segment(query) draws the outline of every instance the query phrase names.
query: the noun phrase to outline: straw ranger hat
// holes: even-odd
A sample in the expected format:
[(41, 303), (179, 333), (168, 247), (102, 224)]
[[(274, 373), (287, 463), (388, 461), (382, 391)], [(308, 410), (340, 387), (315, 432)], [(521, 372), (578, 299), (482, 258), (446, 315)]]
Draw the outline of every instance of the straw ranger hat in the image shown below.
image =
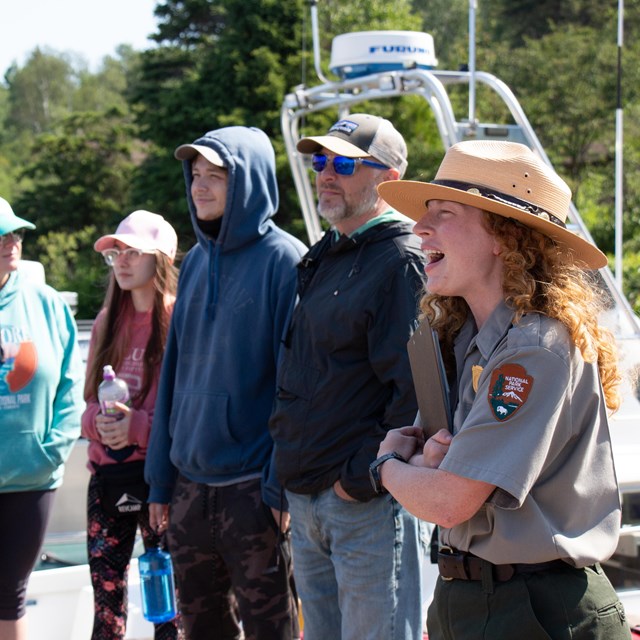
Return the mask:
[(377, 186), (380, 196), (393, 208), (417, 221), (426, 213), (427, 203), (431, 200), (446, 200), (476, 207), (520, 222), (552, 238), (570, 256), (593, 270), (608, 265), (607, 257), (597, 247), (565, 228), (571, 200), (571, 192), (568, 186), (555, 172), (525, 145), (503, 141), (464, 141), (454, 145), (447, 151), (434, 180), (429, 183), (414, 181), (388, 181)]

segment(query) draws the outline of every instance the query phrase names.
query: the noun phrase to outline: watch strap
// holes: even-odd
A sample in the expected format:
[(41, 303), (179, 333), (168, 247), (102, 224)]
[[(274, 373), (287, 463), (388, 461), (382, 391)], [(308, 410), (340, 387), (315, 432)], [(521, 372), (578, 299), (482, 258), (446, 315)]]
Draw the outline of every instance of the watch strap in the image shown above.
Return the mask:
[(370, 464), (369, 471), (370, 478), (374, 491), (378, 494), (386, 493), (386, 489), (382, 486), (379, 467), (385, 462), (390, 459), (397, 459), (407, 464), (407, 460), (402, 455), (394, 451), (392, 451), (379, 457)]

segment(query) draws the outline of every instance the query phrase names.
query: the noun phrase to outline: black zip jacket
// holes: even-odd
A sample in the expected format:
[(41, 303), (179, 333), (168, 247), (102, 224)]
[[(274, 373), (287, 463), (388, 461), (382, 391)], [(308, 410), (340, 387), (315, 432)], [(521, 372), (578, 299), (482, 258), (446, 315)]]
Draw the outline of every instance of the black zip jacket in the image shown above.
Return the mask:
[(424, 281), (424, 257), (410, 223), (392, 221), (377, 224), (352, 239), (342, 235), (337, 241), (330, 231), (310, 250), (299, 265), (298, 289), (299, 297), (285, 339), (278, 379), (278, 391), (270, 426), (275, 445), (273, 462), (279, 480), (286, 489), (296, 493), (313, 494), (332, 486), (338, 478), (349, 496), (366, 502), (375, 496), (368, 477), (368, 465), (375, 459), (379, 445), (389, 429), (414, 424), (417, 407), (406, 346), (416, 323), (418, 304)]

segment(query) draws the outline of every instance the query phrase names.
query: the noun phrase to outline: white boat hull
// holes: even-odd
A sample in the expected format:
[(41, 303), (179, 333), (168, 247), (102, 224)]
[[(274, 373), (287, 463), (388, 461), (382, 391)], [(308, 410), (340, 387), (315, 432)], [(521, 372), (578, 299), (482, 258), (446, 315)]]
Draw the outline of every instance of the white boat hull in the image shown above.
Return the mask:
[[(28, 640), (88, 640), (91, 636), (93, 624), (93, 595), (88, 564), (36, 571), (31, 574), (27, 594)], [(142, 612), (137, 560), (133, 559), (131, 564), (129, 579), (129, 611), (126, 636), (126, 640), (151, 640), (153, 636), (153, 625), (144, 619)]]

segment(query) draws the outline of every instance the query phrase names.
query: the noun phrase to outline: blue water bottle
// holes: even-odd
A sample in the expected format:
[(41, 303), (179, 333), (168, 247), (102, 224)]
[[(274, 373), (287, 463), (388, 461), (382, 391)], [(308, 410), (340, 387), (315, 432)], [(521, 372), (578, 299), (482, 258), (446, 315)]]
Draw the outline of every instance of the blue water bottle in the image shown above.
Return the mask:
[(147, 550), (138, 560), (141, 589), (143, 614), (145, 619), (153, 623), (164, 623), (176, 617), (176, 606), (173, 569), (170, 554), (158, 547)]

